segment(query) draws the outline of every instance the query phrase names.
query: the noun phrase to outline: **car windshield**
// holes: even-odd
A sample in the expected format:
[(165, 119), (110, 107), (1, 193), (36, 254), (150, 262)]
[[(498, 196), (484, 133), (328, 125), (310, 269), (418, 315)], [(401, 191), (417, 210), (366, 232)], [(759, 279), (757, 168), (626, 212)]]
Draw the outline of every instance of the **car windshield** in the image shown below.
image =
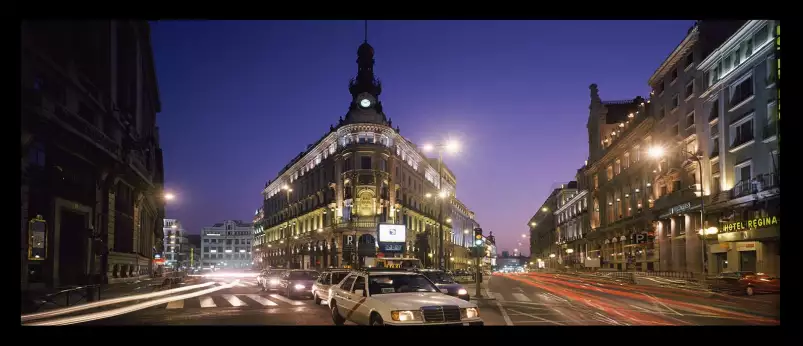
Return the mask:
[(350, 272), (333, 272), (331, 275), (331, 284), (337, 284), (341, 282), (349, 273)]
[(277, 270), (276, 270), (268, 273), (267, 276), (272, 277), (278, 277), (282, 275), (285, 271)]
[(414, 292), (440, 292), (424, 275), (387, 274), (389, 275), (373, 275), (369, 276), (369, 291), (371, 295), (380, 294), (405, 293)]
[(319, 274), (318, 272), (312, 271), (294, 271), (289, 273), (289, 280), (314, 280), (318, 278)]
[(430, 271), (428, 272), (424, 272), (424, 275), (432, 281), (437, 284), (451, 284), (455, 282), (452, 276), (446, 273), (439, 271)]

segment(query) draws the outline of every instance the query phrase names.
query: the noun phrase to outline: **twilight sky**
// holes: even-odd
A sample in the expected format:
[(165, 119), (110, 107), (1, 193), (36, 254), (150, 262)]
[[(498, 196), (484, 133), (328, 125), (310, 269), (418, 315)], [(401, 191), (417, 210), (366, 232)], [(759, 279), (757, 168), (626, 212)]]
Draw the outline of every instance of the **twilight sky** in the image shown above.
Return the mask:
[[(683, 38), (693, 21), (369, 21), (369, 42), (376, 51), (375, 73), (383, 83), (383, 108), (403, 135), (419, 145), (449, 136), (460, 139), (464, 151), (444, 160), (458, 178), (457, 197), (473, 210), (486, 233), (493, 230), (500, 251), (516, 249), (529, 219), (556, 183), (570, 181), (588, 156), (587, 125), (590, 83), (597, 83), (604, 100), (631, 99), (638, 95), (648, 96), (647, 80)], [(363, 38), (363, 21), (161, 21), (152, 24), (152, 36), (162, 107), (158, 120), (165, 164), (166, 188), (178, 196), (167, 208), (167, 217), (179, 219), (190, 233), (198, 233), (202, 227), (227, 219), (251, 220), (261, 201), (260, 191), (291, 159), (321, 137), (347, 111), (351, 96), (347, 88), (349, 79), (357, 75), (356, 51)], [(526, 240), (522, 250), (529, 253)]]

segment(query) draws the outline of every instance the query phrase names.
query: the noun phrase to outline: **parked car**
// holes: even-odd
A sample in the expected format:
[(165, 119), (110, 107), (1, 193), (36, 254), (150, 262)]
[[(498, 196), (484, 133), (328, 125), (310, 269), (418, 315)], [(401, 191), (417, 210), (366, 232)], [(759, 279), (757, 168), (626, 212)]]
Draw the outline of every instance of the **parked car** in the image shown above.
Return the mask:
[(319, 272), (311, 270), (287, 270), (282, 276), (280, 283), (280, 292), (283, 292), (288, 298), (301, 297), (312, 297), (312, 286), (319, 276)]
[(347, 269), (328, 269), (323, 271), (313, 285), (312, 291), (315, 304), (319, 304), (323, 301), (329, 301), (329, 290), (332, 285), (337, 285), (352, 271)]
[(772, 277), (763, 273), (743, 272), (725, 272), (711, 279), (710, 286), (712, 290), (722, 292), (729, 293), (746, 294), (750, 296), (763, 293), (780, 293), (780, 279), (776, 277)]
[(281, 279), (283, 275), (286, 271), (285, 269), (271, 269), (263, 271), (259, 276), (257, 280), (259, 285), (263, 291), (278, 291), (281, 286)]
[(403, 270), (376, 269), (349, 273), (338, 285), (331, 286), (329, 296), (329, 305), (334, 324), (343, 325), (347, 320), (362, 325), (380, 326), (387, 325), (434, 325), (483, 326), (484, 322), (480, 317), (477, 305), (442, 293), (428, 278), (421, 273)]
[(441, 292), (464, 300), (469, 301), (470, 297), (468, 292), (463, 285), (457, 283), (453, 276), (448, 273), (441, 270), (433, 269), (420, 269), (419, 272), (423, 274), (435, 284), (439, 288)]

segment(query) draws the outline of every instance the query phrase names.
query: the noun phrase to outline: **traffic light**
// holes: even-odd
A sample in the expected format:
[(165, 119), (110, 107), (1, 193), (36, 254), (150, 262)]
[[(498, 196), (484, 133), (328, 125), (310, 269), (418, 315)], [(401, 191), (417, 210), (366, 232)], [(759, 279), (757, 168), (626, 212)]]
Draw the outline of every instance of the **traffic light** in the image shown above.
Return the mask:
[(481, 228), (475, 228), (474, 231), (474, 244), (475, 246), (479, 246), (483, 245), (483, 237), (482, 232), (483, 232)]

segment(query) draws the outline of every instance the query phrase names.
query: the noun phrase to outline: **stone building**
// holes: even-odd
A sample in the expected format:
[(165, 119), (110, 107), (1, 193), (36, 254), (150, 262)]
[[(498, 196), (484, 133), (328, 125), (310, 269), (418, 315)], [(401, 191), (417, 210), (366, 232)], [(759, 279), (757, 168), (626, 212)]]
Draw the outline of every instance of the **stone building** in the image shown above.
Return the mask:
[(696, 66), (701, 75), (702, 87), (699, 94), (701, 127), (698, 133), (708, 145), (704, 155), (711, 174), (705, 180), (705, 184), (710, 184), (711, 197), (706, 206), (706, 228), (716, 227), (717, 231), (705, 235), (709, 240), (707, 268), (709, 272), (738, 271), (764, 272), (774, 276), (780, 276), (780, 213), (778, 121), (778, 79), (775, 47), (773, 38), (777, 22), (769, 20), (751, 20), (746, 23)]
[(559, 238), (554, 210), (558, 209), (558, 201), (562, 200), (576, 192), (576, 181), (564, 184), (560, 184), (553, 188), (550, 194), (541, 206), (532, 217), (528, 221), (530, 245), (530, 254), (532, 261), (540, 267), (545, 266), (551, 268), (558, 268), (563, 261), (563, 257), (560, 253)]
[(223, 222), (217, 223), (210, 227), (204, 227), (201, 231), (201, 242), (202, 268), (217, 268), (221, 269), (232, 268), (238, 269), (247, 268), (251, 268), (254, 264), (252, 257), (252, 242), (254, 239), (254, 231), (253, 224), (244, 222), (240, 220), (226, 220)]
[[(21, 283), (23, 288), (48, 287), (133, 280), (151, 273), (154, 254), (162, 252), (162, 219), (164, 214), (163, 163), (156, 118), (161, 108), (147, 21), (126, 20), (24, 21), (21, 26), (21, 176)], [(46, 233), (30, 235), (29, 224), (33, 220), (46, 222)]]
[(689, 30), (687, 35), (650, 78), (648, 82), (652, 89), (651, 98), (655, 121), (651, 134), (654, 147), (659, 148), (663, 155), (649, 158), (653, 165), (654, 174), (649, 177), (654, 188), (650, 191), (653, 203), (655, 237), (660, 249), (660, 270), (701, 273), (703, 257), (701, 244), (703, 239), (697, 232), (704, 228), (701, 224), (701, 207), (710, 194), (710, 162), (704, 153), (710, 151), (710, 141), (699, 139), (707, 137), (707, 118), (704, 113), (700, 96), (703, 83), (702, 72), (696, 67), (726, 39), (742, 25), (745, 21), (699, 21)]
[(189, 265), (190, 250), (191, 246), (188, 240), (186, 231), (178, 220), (174, 219), (164, 219), (163, 232), (165, 234), (164, 239), (165, 247), (163, 257), (164, 258), (166, 267), (175, 268), (185, 267)]
[[(264, 203), (262, 223), (257, 226), (260, 249), (268, 265), (299, 268), (358, 267), (365, 263), (365, 258), (377, 257), (376, 231), (379, 223), (406, 224), (406, 247), (403, 254), (387, 254), (387, 256), (417, 256), (416, 235), (427, 235), (426, 242), (434, 247), (439, 231), (438, 215), (439, 203), (447, 203), (454, 197), (456, 180), (446, 167), (443, 180), (439, 176), (437, 161), (429, 158), (414, 144), (400, 134), (399, 130), (385, 114), (380, 99), (381, 85), (374, 75), (374, 50), (366, 41), (357, 50), (358, 75), (348, 87), (352, 97), (347, 114), (320, 139), (309, 146), (280, 171), (276, 178), (268, 182), (263, 190)], [(449, 249), (452, 238), (447, 204), (444, 209), (444, 249)]]
[[(576, 187), (573, 192), (567, 195), (557, 203), (557, 207), (554, 211), (556, 226), (557, 239), (561, 254), (566, 260), (566, 265), (577, 269), (584, 268), (591, 264), (586, 262), (588, 251), (586, 245), (585, 237), (590, 230), (590, 222), (588, 208), (588, 190), (587, 177), (584, 171), (585, 167), (578, 169), (575, 177)], [(569, 187), (572, 188), (572, 183), (569, 183)]]
[(451, 235), (451, 249), (449, 249), (450, 254), (447, 268), (452, 269), (466, 269), (472, 264), (474, 260), (471, 256), (470, 247), (474, 247), (473, 240), (473, 229), (480, 228), (480, 224), (476, 221), (474, 212), (469, 210), (463, 203), (456, 198), (452, 198), (450, 204), (451, 208), (450, 219), (445, 220), (450, 223), (454, 231)]

